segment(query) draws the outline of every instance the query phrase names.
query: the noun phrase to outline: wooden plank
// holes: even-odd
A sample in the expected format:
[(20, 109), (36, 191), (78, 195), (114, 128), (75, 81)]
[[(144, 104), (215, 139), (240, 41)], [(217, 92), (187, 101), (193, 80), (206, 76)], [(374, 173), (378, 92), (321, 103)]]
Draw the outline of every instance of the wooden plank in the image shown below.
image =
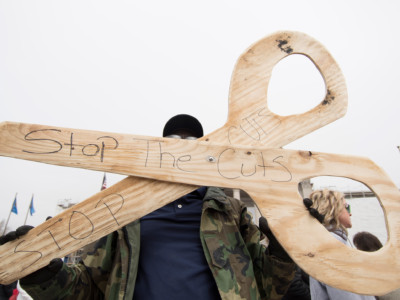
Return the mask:
[[(284, 242), (286, 248), (300, 266), (307, 265), (307, 272), (313, 276), (318, 276), (320, 281), (330, 281), (338, 271), (332, 266), (338, 261), (342, 262), (341, 271), (351, 275), (355, 268), (360, 271), (360, 276), (348, 278), (345, 282), (340, 281), (341, 288), (352, 289), (355, 283), (361, 278), (366, 289), (361, 293), (375, 293), (377, 283), (388, 291), (399, 284), (396, 275), (400, 270), (400, 263), (392, 262), (392, 257), (399, 254), (400, 193), (384, 172), (372, 162), (365, 158), (282, 149), (234, 147), (201, 141), (181, 140), (117, 134), (15, 123), (5, 123), (0, 128), (0, 154), (13, 153), (12, 157), (25, 158), (55, 164), (144, 177), (179, 183), (187, 183), (195, 185), (217, 186), (243, 189), (253, 198), (269, 221), (272, 228), (285, 228), (285, 230), (274, 231), (279, 240)], [(382, 204), (388, 221), (389, 243), (381, 250), (375, 253), (373, 267), (370, 263), (371, 254), (348, 248), (330, 236), (322, 226), (311, 221), (298, 193), (298, 183), (307, 178), (324, 175), (348, 177), (365, 183), (376, 193)], [(93, 232), (109, 225), (110, 221), (113, 225), (121, 226), (163, 205), (168, 201), (142, 208), (144, 201), (131, 201), (129, 209), (124, 201), (125, 197), (116, 191), (100, 200), (94, 200), (74, 208), (69, 217), (55, 219), (50, 227), (51, 233), (45, 245), (41, 244), (40, 249), (47, 249), (51, 253), (60, 250), (68, 249), (68, 244), (76, 240), (82, 241), (87, 240), (92, 241)], [(82, 151), (86, 146), (82, 140), (94, 146), (94, 141), (102, 140), (105, 136), (119, 147), (104, 147), (104, 155), (92, 156)], [(3, 259), (11, 264), (17, 263), (20, 259), (11, 251), (7, 251), (12, 255)], [(39, 253), (31, 254), (31, 259), (24, 259), (27, 266), (37, 259)], [(36, 132), (35, 138), (26, 140), (24, 132)], [(36, 243), (23, 242), (26, 249), (34, 249)], [(10, 250), (16, 247), (18, 251), (22, 250), (21, 244), (14, 245), (9, 243)], [(55, 226), (63, 224), (64, 230), (60, 233)], [(71, 143), (78, 146), (71, 152)], [(320, 273), (322, 266), (326, 267), (324, 274)], [(9, 140), (4, 137), (3, 132), (8, 133)], [(304, 237), (303, 232), (314, 233)], [(158, 192), (152, 193), (146, 197), (153, 197)], [(371, 266), (374, 275), (370, 277)], [(58, 144), (59, 151), (53, 149)], [(65, 149), (59, 145), (69, 145)], [(64, 235), (67, 228), (69, 236)]]

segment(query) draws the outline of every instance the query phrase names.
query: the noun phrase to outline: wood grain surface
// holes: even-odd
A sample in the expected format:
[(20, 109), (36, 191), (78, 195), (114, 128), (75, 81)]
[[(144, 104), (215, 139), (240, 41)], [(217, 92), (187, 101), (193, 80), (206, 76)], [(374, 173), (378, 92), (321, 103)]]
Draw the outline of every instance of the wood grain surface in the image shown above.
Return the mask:
[[(298, 32), (277, 32), (252, 45), (239, 57), (233, 73), (229, 95), (228, 120), (223, 127), (197, 141), (175, 140), (133, 135), (100, 132), (41, 125), (5, 122), (0, 124), (0, 155), (60, 165), (132, 175), (111, 187), (98, 193), (38, 226), (21, 239), (0, 246), (0, 283), (9, 283), (46, 265), (52, 258), (64, 256), (166, 204), (202, 185), (239, 188), (248, 192), (268, 220), (272, 230), (292, 258), (310, 275), (331, 285), (357, 293), (379, 295), (399, 287), (399, 266), (392, 258), (398, 256), (400, 198), (398, 190), (383, 171), (370, 160), (363, 158), (303, 151), (284, 150), (279, 148), (343, 116), (347, 106), (347, 93), (344, 78), (336, 62), (323, 46), (313, 38)], [(302, 179), (322, 175), (343, 176), (363, 182), (376, 193), (383, 208), (387, 223), (389, 242), (377, 253), (366, 253), (349, 248), (334, 239), (304, 208), (296, 186)], [(292, 54), (304, 54), (312, 60), (320, 71), (326, 83), (326, 96), (315, 108), (303, 114), (282, 117), (270, 112), (267, 103), (267, 90), (273, 67), (283, 58)]]

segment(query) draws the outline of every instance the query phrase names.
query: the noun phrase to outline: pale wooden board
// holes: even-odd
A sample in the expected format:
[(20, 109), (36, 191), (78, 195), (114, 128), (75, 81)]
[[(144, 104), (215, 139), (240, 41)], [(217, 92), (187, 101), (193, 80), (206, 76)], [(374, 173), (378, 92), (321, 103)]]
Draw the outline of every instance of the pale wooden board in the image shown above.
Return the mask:
[[(230, 144), (234, 145), (280, 147), (344, 115), (346, 110), (347, 94), (344, 79), (336, 63), (327, 51), (315, 40), (301, 33), (293, 32), (279, 32), (264, 39), (253, 45), (239, 58), (233, 74), (229, 99), (229, 114), (228, 121), (224, 127), (203, 138), (203, 140), (222, 143), (225, 148)], [(99, 193), (32, 230), (24, 239), (9, 243), (1, 247), (0, 268), (0, 280), (5, 283), (25, 275), (47, 264), (52, 258), (63, 256), (160, 207), (195, 188), (196, 187), (129, 177), (112, 187)], [(324, 246), (333, 245), (340, 249), (332, 256), (342, 257), (343, 253), (350, 250), (339, 245), (309, 217), (302, 206), (297, 189), (286, 183), (274, 183), (272, 191), (268, 188), (262, 192), (250, 191), (251, 195), (257, 202), (265, 216), (269, 219), (272, 230), (297, 263), (313, 276), (332, 285), (360, 293), (382, 294), (400, 285), (393, 279), (383, 285), (374, 277), (377, 268), (369, 268), (372, 273), (360, 270), (360, 278), (368, 277), (366, 283), (348, 284), (356, 277), (343, 270), (331, 267), (338, 264)], [(268, 84), (273, 67), (281, 58), (294, 53), (305, 53), (317, 64), (326, 82), (328, 94), (322, 103), (305, 114), (285, 117), (275, 115), (268, 110), (266, 97)], [(17, 150), (38, 152), (33, 148), (26, 150), (26, 143), (37, 143), (40, 148), (45, 143), (56, 151), (59, 147), (54, 141), (73, 132), (78, 136), (84, 131), (50, 127), (45, 127), (62, 131), (46, 131), (31, 133), (36, 125), (17, 125), (17, 131), (10, 130), (15, 124), (3, 123), (0, 138), (0, 149), (1, 155), (37, 160), (38, 155)], [(114, 140), (107, 138), (98, 138), (111, 135), (97, 132), (92, 133), (86, 132), (90, 135), (81, 138), (82, 145), (95, 144), (99, 146), (99, 154), (91, 157), (91, 163), (101, 160), (102, 141), (105, 143), (103, 162), (118, 152), (111, 149)], [(310, 226), (310, 236), (319, 238), (312, 241), (306, 255), (301, 247), (306, 244), (293, 236), (302, 236), (296, 232), (297, 226), (288, 226), (288, 219)], [(385, 208), (390, 206), (390, 214), (386, 214), (391, 225), (395, 223), (389, 215), (396, 215), (398, 195), (391, 193), (387, 199), (380, 190), (375, 188)], [(59, 159), (52, 156), (65, 155), (69, 145), (63, 145), (63, 149), (49, 157), (42, 155), (42, 161), (59, 164)], [(51, 141), (31, 141), (41, 135), (51, 133), (58, 135)], [(178, 177), (159, 173), (151, 175), (158, 179), (179, 181)], [(126, 135), (112, 135), (124, 144), (132, 143), (131, 136), (125, 141)], [(390, 246), (393, 239), (378, 254), (389, 250), (391, 254), (398, 245)], [(84, 150), (88, 154), (96, 153), (96, 146), (87, 146)], [(193, 184), (201, 184), (205, 176), (195, 177)], [(364, 256), (353, 250), (352, 257), (358, 257), (365, 262)], [(16, 142), (13, 149), (8, 148), (7, 138)], [(14, 253), (15, 248), (19, 250), (39, 251), (41, 256), (36, 252)], [(396, 236), (397, 231), (388, 226), (391, 236)], [(384, 185), (394, 188), (390, 180), (386, 179)], [(234, 186), (248, 190), (249, 185), (246, 180), (244, 186)], [(269, 195), (267, 203), (260, 193)], [(279, 151), (262, 148), (256, 151)], [(328, 165), (329, 159), (318, 162)], [(118, 155), (113, 158), (117, 162), (121, 159)], [(372, 162), (361, 163), (370, 167)], [(383, 175), (377, 167), (375, 173)], [(303, 151), (299, 157), (307, 157)], [(205, 162), (200, 167), (212, 164)], [(184, 156), (179, 163), (185, 163)], [(22, 256), (26, 263), (20, 263)], [(356, 260), (356, 264), (365, 265)], [(186, 151), (193, 151), (192, 147)], [(126, 174), (133, 174), (128, 170)], [(281, 226), (284, 219), (285, 226)]]
[[(73, 131), (76, 142), (96, 140), (101, 136), (114, 137), (119, 146), (101, 160), (82, 154), (81, 150), (71, 155), (69, 150), (48, 154), (43, 152), (53, 152), (55, 141), (62, 145), (70, 143), (71, 132), (67, 129), (35, 125), (7, 123), (7, 129), (0, 132), (7, 132), (12, 139), (7, 140), (1, 135), (2, 145), (16, 145), (20, 146), (13, 156), (19, 158), (25, 156), (27, 151), (43, 154), (29, 154), (32, 160), (56, 164), (151, 178), (190, 184), (240, 188), (246, 191), (257, 203), (273, 228), (281, 228), (275, 234), (300, 266), (305, 266), (309, 274), (327, 282), (342, 277), (337, 275), (348, 274), (346, 281), (333, 281), (346, 290), (362, 284), (365, 289), (358, 293), (376, 293), (377, 285), (390, 289), (397, 286), (400, 265), (391, 260), (399, 254), (400, 193), (384, 172), (368, 159), (358, 157), (269, 148), (249, 148), (198, 141), (178, 140), (77, 130)], [(383, 206), (388, 221), (389, 243), (381, 250), (372, 254), (348, 248), (330, 236), (322, 226), (310, 217), (303, 206), (298, 190), (298, 183), (306, 178), (322, 175), (342, 176), (355, 179), (365, 183), (377, 194)], [(129, 192), (136, 198), (125, 202), (125, 195), (113, 186), (103, 198), (96, 197), (75, 206), (63, 217), (59, 216), (49, 221), (45, 228), (36, 228), (40, 236), (47, 235), (47, 244), (43, 243), (44, 237), (25, 241), (23, 245), (8, 243), (8, 255), (2, 256), (5, 261), (17, 263), (19, 258), (11, 250), (37, 249), (46, 256), (58, 251), (60, 255), (69, 249), (70, 244), (80, 244), (97, 239), (98, 234), (104, 234), (103, 230), (111, 231), (169, 202), (166, 198), (156, 197), (157, 201), (148, 201), (159, 194), (157, 190), (143, 190), (143, 186)], [(32, 132), (47, 132), (34, 142), (24, 140), (21, 131)], [(25, 258), (24, 262), (27, 267), (38, 259), (40, 255), (36, 252)], [(131, 188), (135, 177), (129, 177), (126, 181), (126, 188)], [(168, 194), (164, 186), (159, 192), (164, 195)], [(146, 191), (145, 200), (138, 197)], [(354, 277), (354, 269), (361, 273)], [(340, 262), (340, 270), (334, 266)], [(61, 138), (62, 132), (69, 132)], [(0, 147), (1, 155), (5, 151)]]

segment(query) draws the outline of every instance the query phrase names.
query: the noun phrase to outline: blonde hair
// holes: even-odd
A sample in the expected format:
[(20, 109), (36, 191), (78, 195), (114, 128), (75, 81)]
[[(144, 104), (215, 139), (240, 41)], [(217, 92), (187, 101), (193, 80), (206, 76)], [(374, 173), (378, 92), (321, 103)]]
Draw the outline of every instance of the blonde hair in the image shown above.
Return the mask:
[(327, 230), (333, 231), (337, 229), (342, 229), (347, 235), (347, 229), (340, 223), (339, 218), (340, 213), (344, 209), (344, 205), (343, 201), (344, 197), (343, 193), (326, 189), (322, 190), (313, 191), (309, 197), (312, 202), (311, 208), (316, 209), (321, 215), (325, 215), (322, 224), (329, 229)]

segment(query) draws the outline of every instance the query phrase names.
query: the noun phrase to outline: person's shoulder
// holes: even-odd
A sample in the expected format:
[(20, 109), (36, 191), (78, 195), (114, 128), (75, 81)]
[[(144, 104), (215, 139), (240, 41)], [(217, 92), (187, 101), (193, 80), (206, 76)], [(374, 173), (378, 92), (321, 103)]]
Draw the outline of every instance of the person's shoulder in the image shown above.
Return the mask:
[(330, 232), (332, 236), (333, 236), (339, 241), (342, 243), (347, 245), (348, 244), (347, 241), (347, 235), (343, 232), (339, 230), (335, 230)]
[(211, 205), (218, 206), (218, 210), (224, 211), (230, 214), (230, 213), (234, 212), (239, 215), (240, 215), (242, 211), (245, 207), (242, 201), (239, 200), (233, 197), (231, 197), (225, 194), (224, 190), (218, 187), (208, 187), (207, 190), (204, 200), (207, 201), (213, 200)]
[(222, 189), (218, 187), (208, 186), (207, 189), (205, 197), (208, 198), (224, 197), (228, 197)]
[(228, 196), (222, 188), (216, 187), (208, 187), (206, 195), (206, 197), (211, 197), (215, 199), (224, 200), (229, 201), (227, 202), (240, 204), (244, 203), (240, 200), (231, 196)]

